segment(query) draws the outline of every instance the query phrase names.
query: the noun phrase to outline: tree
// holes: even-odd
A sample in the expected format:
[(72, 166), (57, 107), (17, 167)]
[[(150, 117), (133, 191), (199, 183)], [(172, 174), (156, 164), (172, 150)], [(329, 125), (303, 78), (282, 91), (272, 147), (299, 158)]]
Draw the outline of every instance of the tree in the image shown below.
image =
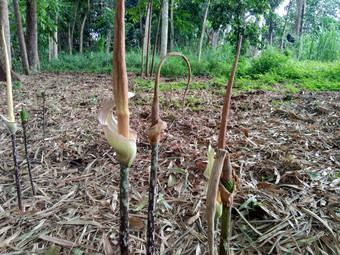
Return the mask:
[(168, 0), (163, 0), (162, 17), (161, 36), (161, 49), (160, 56), (161, 58), (167, 54), (168, 33), (168, 25), (169, 19), (168, 21), (169, 5)]
[(30, 73), (29, 68), (27, 53), (24, 35), (22, 27), (22, 24), (20, 10), (19, 5), (17, 0), (13, 0), (13, 4), (15, 19), (16, 28), (17, 36), (19, 44), (21, 61), (22, 61), (23, 70), (24, 74), (28, 75)]
[(280, 51), (284, 50), (283, 49), (284, 40), (285, 36), (285, 32), (289, 16), (293, 0), (290, 0), (289, 3), (286, 16), (285, 17), (284, 25), (282, 31), (281, 36)]
[(210, 3), (210, 0), (208, 0), (207, 3), (207, 5), (205, 11), (202, 27), (201, 35), (199, 44), (198, 61), (199, 62), (200, 62), (201, 54), (201, 52), (203, 41), (205, 31), (207, 16), (208, 16), (208, 12)]
[(148, 75), (148, 62), (150, 43), (150, 32), (151, 28), (152, 10), (152, 5), (153, 1), (152, 0), (148, 0), (147, 8), (146, 13), (146, 17), (144, 33), (142, 49), (142, 53), (141, 70), (141, 74), (143, 74), (143, 70), (144, 64), (143, 65), (145, 55), (146, 57), (146, 63), (145, 74)]
[(305, 7), (306, 3), (305, 0), (296, 0), (296, 8), (295, 25), (295, 32), (296, 36), (300, 36), (302, 32), (303, 20), (304, 13), (305, 11)]
[(7, 50), (9, 59), (10, 66), (11, 66), (10, 41), (9, 22), (8, 15), (8, 10), (7, 1), (5, 0), (0, 0), (0, 51), (0, 80), (5, 81), (6, 81), (5, 53), (4, 46), (2, 38), (2, 30), (4, 30), (6, 45)]
[[(69, 50), (69, 54), (72, 55), (73, 47), (73, 39), (75, 26), (77, 15), (78, 8), (79, 4), (79, 0), (77, 0), (76, 3), (76, 5), (74, 7), (74, 14), (70, 21), (69, 19), (68, 28), (68, 38)], [(72, 19), (72, 23), (70, 23), (71, 21)]]
[(280, 0), (270, 0), (269, 3), (270, 6), (269, 11), (268, 18), (269, 22), (268, 33), (268, 43), (271, 47), (273, 44), (273, 37), (274, 21), (275, 17), (276, 19), (275, 9), (279, 6), (282, 1)]
[(174, 46), (174, 0), (171, 0), (170, 13), (170, 51), (172, 51)]
[(90, 9), (90, 0), (88, 0), (87, 3), (86, 10), (80, 27), (80, 31), (79, 34), (80, 32), (79, 47), (79, 53), (82, 53), (83, 51), (83, 38), (85, 23), (87, 19), (88, 13)]
[(37, 16), (37, 9), (36, 0), (27, 0), (26, 3), (26, 40), (27, 52), (29, 64), (31, 70), (38, 70), (39, 68), (38, 44), (38, 37)]

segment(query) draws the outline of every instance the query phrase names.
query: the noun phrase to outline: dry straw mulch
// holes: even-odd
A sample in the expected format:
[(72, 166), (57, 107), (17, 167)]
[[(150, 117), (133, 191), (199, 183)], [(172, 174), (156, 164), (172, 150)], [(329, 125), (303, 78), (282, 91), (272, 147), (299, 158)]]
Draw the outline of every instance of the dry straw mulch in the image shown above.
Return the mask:
[[(119, 168), (114, 153), (107, 143), (96, 118), (98, 108), (104, 101), (112, 98), (111, 75), (67, 74), (41, 73), (24, 79), (23, 86), (14, 90), (16, 119), (22, 106), (27, 109), (29, 120), (28, 130), (30, 157), (38, 196), (32, 197), (28, 176), (21, 130), (17, 132), (18, 155), (26, 213), (21, 213), (17, 207), (10, 136), (4, 128), (0, 130), (0, 254), (47, 254), (47, 250), (62, 254), (119, 254), (118, 240), (119, 218), (118, 192)], [(238, 93), (233, 96), (227, 138), (228, 147), (232, 153), (233, 166), (242, 181), (241, 189), (236, 197), (232, 217), (233, 222), (232, 247), (234, 254), (340, 254), (339, 240), (340, 232), (340, 92), (300, 92), (296, 94), (283, 93), (284, 87), (277, 86), (278, 92), (260, 91)], [(184, 114), (178, 104), (183, 90), (168, 90), (162, 92), (162, 106), (161, 117), (169, 124), (161, 143), (159, 159), (160, 170), (156, 225), (156, 254), (207, 254), (204, 186), (206, 181), (202, 175), (207, 162), (207, 146), (216, 144), (223, 97), (212, 84), (211, 90), (190, 90)], [(130, 236), (132, 254), (145, 254), (147, 202), (150, 152), (147, 136), (150, 120), (152, 89), (133, 84), (134, 75), (130, 74), (130, 86), (137, 94), (131, 101), (131, 126), (138, 132), (138, 155), (130, 171), (130, 222), (132, 229)], [(42, 137), (42, 99), (37, 96), (44, 90), (46, 94), (46, 138)], [(1, 85), (0, 98), (0, 112), (6, 114), (5, 87)]]

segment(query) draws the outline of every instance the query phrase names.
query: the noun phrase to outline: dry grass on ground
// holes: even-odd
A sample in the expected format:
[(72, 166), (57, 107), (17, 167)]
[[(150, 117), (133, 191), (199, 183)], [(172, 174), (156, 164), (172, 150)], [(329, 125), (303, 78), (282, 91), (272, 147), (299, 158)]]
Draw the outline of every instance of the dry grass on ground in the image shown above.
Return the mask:
[[(24, 79), (23, 86), (14, 91), (16, 119), (23, 104), (29, 115), (29, 141), (30, 155), (38, 196), (32, 197), (24, 155), (21, 129), (17, 134), (18, 154), (26, 213), (18, 212), (17, 205), (9, 134), (4, 128), (0, 130), (0, 254), (42, 254), (53, 245), (62, 254), (119, 254), (118, 239), (119, 214), (118, 195), (119, 168), (114, 153), (107, 143), (96, 118), (98, 108), (104, 101), (112, 98), (110, 75), (66, 74), (41, 73)], [(235, 254), (340, 254), (339, 240), (340, 232), (340, 92), (300, 92), (296, 94), (264, 91), (237, 93), (233, 96), (227, 141), (232, 157), (233, 166), (243, 183), (234, 203), (232, 246)], [(206, 181), (202, 175), (207, 162), (207, 149), (209, 144), (216, 145), (223, 96), (212, 90), (191, 90), (184, 111), (177, 104), (183, 91), (163, 90), (161, 116), (168, 124), (160, 149), (159, 201), (157, 206), (156, 233), (157, 254), (207, 254), (204, 186)], [(143, 254), (145, 250), (146, 219), (148, 184), (150, 153), (147, 137), (150, 120), (152, 89), (133, 85), (133, 75), (130, 75), (131, 90), (135, 90), (137, 94), (131, 101), (131, 126), (138, 132), (138, 155), (130, 171), (130, 197), (131, 248), (132, 254)], [(36, 96), (42, 91), (46, 91), (46, 136), (44, 141), (42, 134), (42, 99)], [(6, 114), (5, 87), (1, 85), (0, 96), (0, 112)]]

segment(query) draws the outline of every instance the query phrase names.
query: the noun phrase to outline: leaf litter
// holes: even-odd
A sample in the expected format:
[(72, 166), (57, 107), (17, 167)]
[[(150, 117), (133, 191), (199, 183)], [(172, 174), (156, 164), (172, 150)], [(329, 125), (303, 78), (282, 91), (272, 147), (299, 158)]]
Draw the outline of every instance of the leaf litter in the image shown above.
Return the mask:
[[(21, 129), (17, 133), (18, 157), (26, 212), (22, 213), (17, 208), (10, 140), (7, 130), (0, 128), (0, 254), (119, 254), (119, 209), (117, 205), (118, 196), (119, 166), (114, 153), (107, 143), (96, 119), (99, 106), (112, 98), (111, 75), (41, 73), (24, 79), (22, 86), (14, 90), (16, 120), (19, 120), (19, 111), (23, 105), (28, 113), (28, 136), (30, 157), (37, 195), (32, 198)], [(340, 254), (339, 238), (340, 232), (340, 92), (300, 92), (293, 94), (284, 91), (284, 86), (276, 85), (276, 91), (260, 91), (236, 92), (232, 97), (230, 118), (227, 136), (227, 146), (230, 151), (234, 168), (242, 181), (240, 190), (235, 198), (232, 216), (233, 226), (231, 241), (233, 254)], [(169, 88), (161, 96), (162, 117), (168, 125), (161, 143), (159, 158), (158, 198), (156, 216), (156, 254), (204, 254), (208, 252), (205, 214), (204, 171), (206, 167), (208, 147), (217, 143), (219, 117), (224, 96), (208, 78), (196, 77), (193, 82), (210, 84), (210, 90), (201, 88), (189, 90), (185, 110), (181, 106), (180, 89), (171, 89), (171, 83), (179, 81), (161, 79)], [(152, 93), (150, 88), (134, 83), (135, 74), (129, 74), (129, 87), (137, 95), (130, 100), (131, 125), (138, 133), (138, 150), (137, 157), (130, 170), (130, 247), (132, 254), (145, 254), (147, 208), (143, 205), (147, 200), (150, 163), (147, 133), (151, 111)], [(42, 138), (42, 100), (38, 95), (45, 91), (46, 99), (46, 139)], [(5, 90), (0, 90), (0, 112), (6, 112)]]

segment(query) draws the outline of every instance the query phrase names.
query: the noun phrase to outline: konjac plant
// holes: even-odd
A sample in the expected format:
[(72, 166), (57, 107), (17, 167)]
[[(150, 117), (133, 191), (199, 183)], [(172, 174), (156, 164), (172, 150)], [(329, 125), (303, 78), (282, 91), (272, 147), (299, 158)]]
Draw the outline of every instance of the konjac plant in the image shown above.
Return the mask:
[(230, 245), (229, 242), (231, 219), (231, 209), (233, 204), (233, 200), (239, 185), (238, 177), (232, 171), (229, 152), (225, 149), (226, 145), (226, 135), (232, 88), (239, 57), (242, 39), (240, 35), (235, 59), (231, 74), (228, 81), (221, 119), (220, 130), (218, 140), (218, 147), (213, 165), (211, 170), (207, 195), (207, 200), (206, 204), (207, 208), (208, 238), (208, 242), (210, 254), (214, 254), (214, 231), (216, 207), (216, 200), (220, 200), (222, 203), (222, 210), (219, 253), (220, 255), (229, 254), (229, 249)]
[(160, 72), (162, 65), (166, 59), (170, 56), (179, 56), (183, 58), (187, 65), (189, 74), (188, 75), (188, 80), (185, 92), (183, 98), (183, 108), (184, 106), (184, 102), (189, 86), (191, 78), (191, 68), (188, 60), (182, 53), (172, 52), (165, 55), (161, 60), (158, 66), (155, 77), (154, 96), (154, 100), (152, 105), (151, 122), (151, 126), (149, 130), (149, 141), (151, 145), (151, 166), (149, 182), (149, 197), (148, 212), (147, 235), (147, 255), (151, 255), (154, 254), (154, 240), (155, 235), (154, 231), (155, 219), (155, 210), (157, 198), (157, 183), (158, 161), (158, 154), (159, 142), (163, 131), (166, 127), (166, 123), (161, 120), (159, 116), (159, 88)]
[[(108, 142), (116, 152), (118, 160), (120, 164), (120, 229), (119, 233), (120, 239), (120, 250), (123, 255), (129, 254), (128, 243), (129, 245), (129, 220), (128, 216), (129, 204), (129, 194), (128, 190), (129, 186), (129, 169), (135, 158), (136, 154), (136, 133), (130, 129), (129, 124), (128, 93), (128, 83), (125, 58), (125, 30), (124, 17), (125, 13), (124, 0), (117, 0), (116, 5), (114, 37), (113, 62), (113, 88), (114, 100), (107, 103), (99, 110), (98, 119), (104, 129), (105, 136)], [(117, 121), (113, 116), (111, 111), (114, 107), (116, 106)]]
[(14, 163), (15, 176), (15, 180), (17, 192), (18, 202), (18, 206), (21, 211), (24, 211), (24, 207), (23, 207), (21, 190), (19, 172), (17, 159), (16, 144), (16, 140), (17, 122), (16, 124), (13, 108), (12, 84), (11, 75), (11, 70), (10, 68), (8, 55), (5, 37), (4, 28), (2, 25), (1, 29), (2, 33), (2, 37), (4, 49), (5, 57), (6, 69), (7, 91), (7, 100), (8, 114), (8, 118), (7, 118), (3, 115), (0, 114), (0, 116), (5, 123), (7, 127), (11, 134), (12, 146), (13, 159)]

